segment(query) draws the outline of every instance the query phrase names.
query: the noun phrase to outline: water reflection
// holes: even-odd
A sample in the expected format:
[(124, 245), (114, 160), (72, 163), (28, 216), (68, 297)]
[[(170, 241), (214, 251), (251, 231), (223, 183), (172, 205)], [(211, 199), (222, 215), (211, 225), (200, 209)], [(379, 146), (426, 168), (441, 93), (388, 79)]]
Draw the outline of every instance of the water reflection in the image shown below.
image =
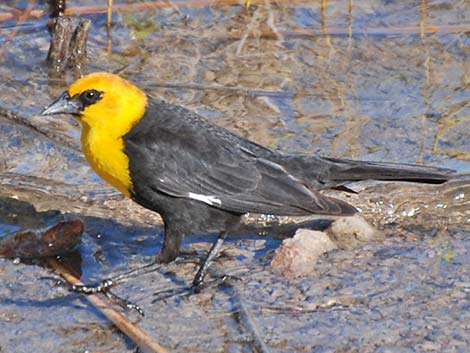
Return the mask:
[[(105, 4), (90, 0), (78, 0), (68, 3), (94, 22), (90, 35), (87, 71), (110, 70), (135, 81), (150, 93), (195, 110), (222, 125), (260, 143), (289, 152), (437, 165), (465, 172), (470, 170), (468, 139), (470, 133), (469, 64), (468, 57), (470, 18), (468, 2), (332, 1), (253, 1), (248, 15), (243, 6), (194, 1), (153, 2), (154, 8), (134, 11), (148, 2), (122, 0), (114, 11), (110, 52), (105, 21)], [(366, 185), (358, 194), (343, 195), (371, 222), (383, 229), (391, 238), (356, 249), (335, 252), (322, 259), (316, 277), (290, 282), (266, 270), (266, 251), (257, 249), (255, 261), (248, 250), (238, 256), (223, 258), (219, 270), (241, 269), (246, 276), (243, 285), (262, 331), (270, 333), (269, 345), (294, 351), (345, 350), (373, 351), (385, 344), (412, 350), (457, 350), (469, 345), (462, 323), (468, 322), (468, 196), (468, 178), (437, 187), (402, 184)], [(72, 118), (62, 117), (50, 121), (33, 117), (73, 79), (50, 82), (44, 61), (48, 51), (47, 16), (33, 18), (1, 17), (15, 9), (25, 10), (26, 2), (6, 1), (0, 7), (0, 73), (1, 107), (16, 112), (54, 137), (50, 139), (21, 123), (0, 115), (0, 195), (26, 202), (24, 207), (9, 205), (0, 217), (1, 231), (17, 230), (16, 219), (32, 227), (44, 226), (62, 212), (81, 215), (87, 229), (80, 248), (84, 280), (100, 279), (114, 272), (151, 261), (161, 245), (160, 218), (124, 199), (97, 178), (85, 162), (78, 147), (78, 129)], [(2, 260), (0, 295), (2, 310), (0, 327), (5, 327), (0, 346), (5, 351), (29, 351), (33, 341), (39, 351), (50, 351), (50, 342), (77, 350), (127, 351), (130, 347), (119, 337), (102, 335), (102, 346), (90, 347), (100, 329), (93, 330), (88, 322), (99, 320), (87, 310), (67, 310), (65, 299), (51, 304), (47, 312), (38, 310), (30, 301), (54, 297), (59, 289), (37, 279), (45, 274), (35, 266), (21, 267)], [(227, 341), (239, 334), (227, 293), (220, 291), (186, 299), (177, 298), (151, 305), (155, 292), (173, 284), (166, 277), (157, 274), (131, 282), (120, 290), (147, 308), (148, 319), (142, 322), (176, 351), (218, 351), (222, 346), (235, 351), (246, 348)], [(179, 278), (190, 279), (194, 272), (194, 265), (172, 268)], [(208, 238), (195, 238), (186, 244), (206, 248)], [(340, 304), (335, 307), (308, 311), (334, 299)], [(241, 248), (229, 242), (226, 247), (236, 254)], [(44, 10), (45, 2), (37, 2), (33, 10)], [(48, 337), (47, 343), (37, 337)]]

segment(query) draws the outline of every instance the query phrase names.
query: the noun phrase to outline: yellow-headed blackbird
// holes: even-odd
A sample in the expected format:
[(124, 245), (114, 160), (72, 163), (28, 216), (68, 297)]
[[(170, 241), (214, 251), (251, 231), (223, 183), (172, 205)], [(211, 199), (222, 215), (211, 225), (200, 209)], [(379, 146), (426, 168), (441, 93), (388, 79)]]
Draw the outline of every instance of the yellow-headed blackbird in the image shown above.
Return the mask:
[(249, 212), (254, 213), (295, 216), (312, 214), (331, 215), (351, 215), (357, 210), (344, 201), (322, 195), (319, 191), (326, 188), (337, 188), (348, 182), (368, 179), (389, 180), (402, 180), (438, 183), (448, 180), (453, 171), (441, 168), (412, 165), (345, 160), (315, 156), (293, 155), (271, 150), (243, 138), (210, 122), (203, 117), (187, 109), (150, 97), (130, 82), (110, 73), (92, 73), (78, 80), (41, 114), (46, 115), (63, 113), (75, 115), (82, 125), (81, 142), (86, 158), (98, 175), (141, 205), (160, 214), (164, 220), (165, 234), (163, 247), (157, 258), (158, 262), (170, 262), (178, 256), (183, 237), (193, 233), (220, 232), (219, 242), (215, 244), (193, 284), (199, 285), (209, 262), (218, 250), (224, 237), (238, 226), (242, 215)]

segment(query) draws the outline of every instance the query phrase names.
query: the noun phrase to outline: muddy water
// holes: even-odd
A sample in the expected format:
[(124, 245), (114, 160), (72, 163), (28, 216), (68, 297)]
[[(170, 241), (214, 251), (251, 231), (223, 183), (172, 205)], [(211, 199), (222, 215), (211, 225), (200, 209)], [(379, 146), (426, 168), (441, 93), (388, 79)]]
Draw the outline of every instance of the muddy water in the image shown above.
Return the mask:
[[(466, 2), (396, 2), (364, 1), (294, 2), (256, 5), (246, 12), (243, 6), (207, 6), (189, 7), (179, 4), (135, 13), (128, 8), (114, 15), (110, 39), (106, 36), (105, 15), (88, 10), (82, 16), (93, 20), (86, 72), (101, 70), (116, 72), (136, 82), (152, 94), (183, 105), (256, 142), (288, 152), (445, 166), (463, 173), (470, 171), (468, 136), (470, 132), (470, 36), (470, 5)], [(419, 186), (408, 184), (357, 184), (358, 194), (342, 195), (361, 210), (366, 219), (384, 232), (387, 239), (333, 252), (321, 259), (310, 278), (291, 280), (272, 274), (268, 265), (272, 250), (280, 244), (276, 233), (261, 238), (251, 233), (231, 239), (212, 273), (230, 273), (244, 277), (235, 287), (252, 313), (262, 337), (271, 352), (468, 352), (470, 332), (469, 195), (468, 176), (443, 186)], [(63, 81), (49, 79), (45, 62), (49, 41), (45, 17), (0, 22), (0, 106), (14, 111), (35, 126), (36, 130), (0, 115), (0, 230), (5, 233), (20, 229), (44, 227), (65, 218), (80, 217), (87, 228), (78, 252), (83, 281), (92, 281), (152, 261), (162, 242), (159, 217), (131, 204), (97, 178), (84, 161), (78, 142), (79, 126), (68, 117), (39, 118), (35, 115), (73, 79), (71, 74)], [(109, 323), (80, 297), (54, 285), (49, 273), (35, 262), (15, 264), (11, 259), (0, 259), (0, 352), (82, 352), (87, 351), (132, 352), (135, 346), (110, 327)], [(189, 283), (196, 266), (186, 263), (135, 279), (117, 288), (115, 292), (140, 304), (147, 314), (138, 324), (173, 352), (249, 352), (254, 348), (238, 319), (239, 305), (231, 288), (209, 288), (200, 295), (172, 297), (155, 302), (157, 292)], [(197, 236), (186, 240), (186, 247), (207, 249), (214, 237)], [(9, 1), (0, 6), (0, 14), (23, 8), (25, 2)], [(77, 8), (96, 5), (96, 1), (68, 1)], [(40, 1), (33, 9), (46, 9)], [(131, 6), (135, 1), (120, 1)]]

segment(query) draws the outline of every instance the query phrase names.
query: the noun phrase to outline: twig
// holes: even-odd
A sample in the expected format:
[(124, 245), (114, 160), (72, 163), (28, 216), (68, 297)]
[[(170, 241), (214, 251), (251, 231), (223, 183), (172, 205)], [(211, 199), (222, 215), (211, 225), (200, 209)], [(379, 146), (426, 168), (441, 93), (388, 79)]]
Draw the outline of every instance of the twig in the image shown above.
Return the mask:
[[(192, 0), (188, 1), (171, 1), (167, 2), (157, 1), (152, 1), (140, 3), (124, 4), (113, 4), (113, 12), (129, 12), (151, 10), (173, 8), (201, 8), (211, 6), (229, 6), (238, 5), (243, 6), (243, 1), (239, 0)], [(96, 5), (94, 6), (87, 6), (71, 8), (67, 8), (66, 15), (89, 13), (108, 13), (108, 5)], [(308, 0), (286, 0), (285, 4), (307, 4), (311, 2)], [(251, 0), (251, 5), (260, 5), (264, 4), (266, 0)], [(279, 3), (279, 0), (267, 0), (272, 3)]]
[(0, 117), (4, 117), (8, 120), (16, 124), (24, 126), (40, 134), (50, 140), (58, 143), (76, 152), (80, 152), (78, 146), (66, 138), (59, 135), (54, 134), (49, 131), (35, 125), (25, 117), (6, 108), (0, 106)]
[(272, 31), (277, 37), (279, 46), (283, 43), (285, 39), (284, 38), (281, 31), (277, 27), (275, 23), (274, 12), (271, 5), (270, 4), (269, 0), (265, 0), (267, 8), (268, 7), (269, 7), (269, 11), (268, 16), (267, 23), (269, 27)]
[(258, 326), (255, 321), (252, 314), (247, 306), (243, 296), (234, 284), (229, 284), (232, 288), (234, 296), (234, 300), (238, 308), (238, 315), (240, 324), (251, 334), (254, 344), (256, 348), (259, 353), (271, 353), (270, 349), (263, 340), (260, 332)]
[[(319, 94), (303, 91), (278, 91), (266, 89), (252, 89), (254, 88), (235, 86), (237, 87), (226, 86), (219, 84), (182, 83), (176, 82), (153, 82), (145, 85), (145, 89), (166, 88), (186, 89), (193, 90), (208, 90), (221, 91), (225, 93), (234, 93), (244, 95), (251, 97), (278, 97), (282, 98), (303, 97), (316, 97), (320, 99), (336, 100), (338, 98), (333, 95), (327, 94)], [(389, 99), (380, 97), (373, 97), (357, 96), (350, 99), (359, 99), (363, 101), (389, 101)]]
[[(468, 32), (470, 29), (470, 25), (453, 25), (431, 26), (426, 26), (383, 27), (360, 29), (353, 29), (351, 34), (351, 28), (328, 28), (316, 30), (317, 29), (297, 29), (289, 31), (282, 31), (265, 33), (265, 37), (277, 39), (279, 35), (290, 36), (318, 36), (327, 34), (332, 35), (382, 35), (405, 34), (418, 34), (423, 33), (427, 34), (438, 33), (455, 33)], [(159, 0), (140, 3), (124, 4), (114, 4), (112, 9), (114, 13), (121, 12), (135, 12), (171, 8), (177, 7), (182, 8), (201, 8), (211, 6), (224, 6), (243, 5), (243, 1), (239, 0), (199, 0), (163, 2)], [(13, 8), (10, 12), (0, 13), (0, 22), (4, 22), (25, 16), (25, 19), (32, 18), (41, 18), (49, 13), (45, 10), (40, 9), (28, 11), (19, 11)], [(96, 5), (94, 6), (68, 7), (65, 11), (65, 15), (97, 14), (102, 13), (107, 13), (109, 8), (108, 5)], [(290, 5), (308, 5), (312, 1), (306, 0), (291, 0), (287, 1), (273, 0), (251, 0), (250, 5), (260, 5), (265, 4), (265, 2)], [(240, 38), (243, 33), (229, 33), (227, 37)]]
[(72, 68), (77, 71), (83, 71), (85, 60), (86, 62), (87, 50), (87, 46), (88, 34), (91, 27), (91, 21), (87, 19), (82, 19), (74, 31), (70, 43), (70, 56), (68, 59), (68, 66)]
[(47, 57), (50, 67), (50, 73), (54, 76), (63, 74), (67, 66), (69, 55), (70, 43), (72, 36), (72, 20), (66, 16), (61, 16), (50, 20), (49, 24), (50, 32), (52, 37), (49, 50)]
[(0, 54), (2, 54), (5, 49), (11, 42), (13, 38), (17, 35), (18, 31), (18, 30), (29, 17), (31, 12), (32, 11), (35, 4), (34, 0), (31, 4), (29, 4), (27, 8), (19, 15), (17, 23), (14, 28), (12, 32), (8, 35), (6, 42), (0, 47)]
[[(323, 36), (372, 36), (376, 35), (380, 36), (387, 35), (402, 35), (409, 34), (411, 35), (423, 33), (428, 34), (434, 34), (439, 33), (443, 34), (456, 33), (461, 33), (470, 31), (470, 25), (445, 25), (441, 26), (427, 26), (421, 29), (420, 27), (415, 26), (393, 27), (382, 27), (358, 29), (350, 28), (327, 28), (323, 30), (316, 28), (303, 29), (299, 28), (290, 30), (278, 30), (277, 32), (262, 30), (260, 33), (256, 34), (256, 38), (273, 39), (277, 40), (281, 37), (287, 37), (291, 38), (296, 37), (311, 37), (311, 38)], [(207, 39), (234, 40), (242, 39), (244, 32), (238, 30), (234, 30), (230, 32), (217, 35), (212, 35)]]
[(64, 15), (64, 12), (67, 6), (66, 4), (66, 0), (49, 0), (50, 8), (50, 17), (52, 18), (56, 18)]
[(107, 14), (106, 25), (108, 29), (110, 28), (112, 20), (112, 14), (113, 0), (108, 0), (107, 10)]
[[(142, 352), (151, 353), (170, 353), (167, 349), (154, 341), (152, 339), (148, 334), (132, 323), (123, 315), (109, 306), (105, 296), (101, 294), (89, 294), (84, 297), (106, 317), (121, 331), (129, 337), (139, 348)], [(51, 267), (71, 285), (83, 285), (83, 283), (76, 277), (69, 272), (54, 258), (49, 258), (48, 262)]]

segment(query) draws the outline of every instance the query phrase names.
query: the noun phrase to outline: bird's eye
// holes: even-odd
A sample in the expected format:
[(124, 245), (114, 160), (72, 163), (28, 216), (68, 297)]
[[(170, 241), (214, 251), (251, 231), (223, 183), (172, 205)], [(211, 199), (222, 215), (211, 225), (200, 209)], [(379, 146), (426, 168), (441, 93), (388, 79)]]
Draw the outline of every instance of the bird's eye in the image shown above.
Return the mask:
[(85, 91), (80, 95), (80, 99), (85, 106), (90, 105), (97, 102), (102, 96), (101, 92), (100, 92), (96, 90), (92, 89), (90, 90)]

